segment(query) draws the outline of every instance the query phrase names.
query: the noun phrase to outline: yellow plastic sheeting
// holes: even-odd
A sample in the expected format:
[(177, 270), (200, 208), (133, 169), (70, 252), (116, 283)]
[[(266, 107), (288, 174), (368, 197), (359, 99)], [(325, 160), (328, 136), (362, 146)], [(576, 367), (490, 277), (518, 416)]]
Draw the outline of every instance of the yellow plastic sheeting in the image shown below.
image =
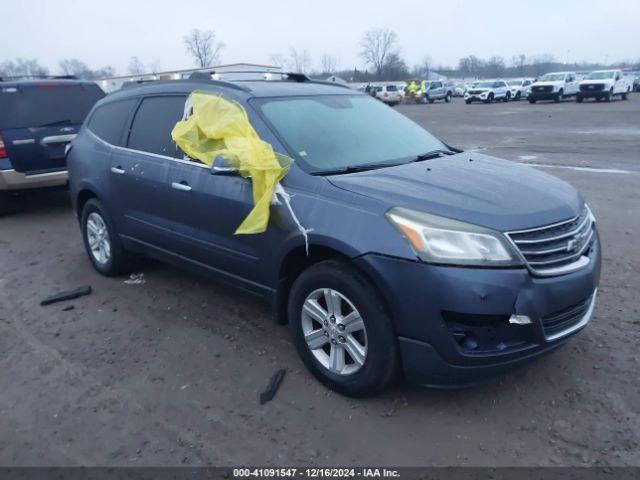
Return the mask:
[(251, 177), (254, 203), (254, 207), (235, 232), (237, 234), (252, 234), (264, 232), (269, 224), (270, 206), (276, 186), (287, 173), (292, 162), (290, 158), (275, 153), (271, 145), (260, 138), (250, 122), (244, 108), (238, 103), (218, 95), (200, 92), (192, 92), (191, 97), (193, 112), (188, 118), (177, 123), (171, 134), (174, 141), (188, 156), (211, 166), (217, 156), (223, 156), (244, 178)]

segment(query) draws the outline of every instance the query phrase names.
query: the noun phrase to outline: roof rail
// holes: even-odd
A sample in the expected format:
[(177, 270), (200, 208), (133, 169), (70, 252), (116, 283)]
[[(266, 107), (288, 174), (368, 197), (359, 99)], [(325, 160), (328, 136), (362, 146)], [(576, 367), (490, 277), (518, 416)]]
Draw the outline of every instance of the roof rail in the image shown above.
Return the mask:
[(0, 81), (16, 80), (37, 79), (54, 79), (79, 80), (78, 76), (72, 75), (19, 75), (15, 76), (10, 76), (0, 77)]
[[(303, 73), (297, 72), (286, 72), (270, 70), (230, 70), (218, 71), (214, 70), (204, 71), (194, 71), (189, 77), (189, 79), (198, 79), (216, 81), (230, 85), (238, 83), (253, 81), (271, 81), (278, 80), (276, 76), (280, 76), (280, 81), (291, 81), (301, 83), (311, 83), (331, 85), (337, 87), (350, 88), (346, 85), (322, 80), (316, 80), (312, 79)], [(245, 78), (225, 80), (219, 77), (226, 74), (260, 74), (263, 78)]]

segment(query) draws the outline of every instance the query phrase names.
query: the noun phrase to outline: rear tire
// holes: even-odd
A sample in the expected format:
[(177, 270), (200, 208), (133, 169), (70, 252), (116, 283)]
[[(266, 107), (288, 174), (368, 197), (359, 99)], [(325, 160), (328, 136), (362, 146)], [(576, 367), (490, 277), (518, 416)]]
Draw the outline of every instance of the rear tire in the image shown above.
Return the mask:
[(531, 96), (528, 100), (530, 104), (535, 104), (537, 100), (535, 98), (531, 98)]
[(582, 96), (578, 94), (576, 97), (576, 102), (578, 103), (582, 103), (584, 99)]
[(511, 93), (509, 92), (507, 92), (503, 100), (504, 103), (506, 103), (510, 101), (511, 97)]
[(605, 101), (607, 102), (611, 102), (613, 99), (613, 89), (611, 88), (608, 93), (606, 97), (605, 96)]
[(472, 103), (474, 101), (472, 100), (465, 100), (465, 103), (468, 105)]
[(451, 94), (449, 93), (447, 93), (445, 97), (445, 101), (446, 103), (450, 103), (451, 101)]
[(81, 217), (81, 225), (83, 240), (87, 254), (94, 268), (101, 274), (105, 276), (116, 276), (126, 271), (129, 263), (129, 257), (122, 244), (114, 225), (101, 202), (94, 198), (87, 201), (83, 209)]
[(628, 91), (622, 94), (621, 99), (623, 100), (627, 100), (628, 98), (629, 89)]
[[(399, 365), (399, 355), (395, 331), (379, 294), (368, 279), (345, 261), (329, 260), (314, 265), (303, 272), (294, 282), (289, 293), (288, 310), (289, 326), (294, 343), (302, 360), (314, 376), (328, 388), (347, 396), (364, 396), (377, 392), (389, 385), (395, 378)], [(359, 329), (347, 320), (350, 316), (352, 320), (360, 318)], [(307, 343), (314, 343), (314, 348)], [(357, 353), (353, 358), (351, 352)]]

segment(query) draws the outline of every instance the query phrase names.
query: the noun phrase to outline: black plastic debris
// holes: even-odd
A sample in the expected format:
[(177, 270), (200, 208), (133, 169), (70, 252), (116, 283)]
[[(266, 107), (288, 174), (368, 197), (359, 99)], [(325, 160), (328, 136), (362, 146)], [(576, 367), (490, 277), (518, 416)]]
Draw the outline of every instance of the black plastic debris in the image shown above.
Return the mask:
[(62, 292), (58, 293), (47, 298), (41, 301), (39, 305), (44, 306), (68, 300), (74, 299), (91, 294), (92, 290), (92, 286), (83, 286), (74, 290)]
[(260, 394), (260, 404), (263, 405), (268, 402), (272, 400), (277, 392), (282, 381), (286, 373), (286, 369), (280, 369), (271, 377), (270, 382), (268, 387), (265, 391)]
[(71, 311), (75, 309), (75, 307), (74, 305), (70, 305), (65, 307), (61, 310), (64, 312), (66, 312)]

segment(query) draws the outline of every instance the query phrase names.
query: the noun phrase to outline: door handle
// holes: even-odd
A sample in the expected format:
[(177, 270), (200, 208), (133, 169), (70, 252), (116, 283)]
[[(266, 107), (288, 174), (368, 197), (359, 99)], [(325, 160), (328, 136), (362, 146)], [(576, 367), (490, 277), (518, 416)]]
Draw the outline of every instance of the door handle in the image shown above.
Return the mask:
[(111, 167), (111, 171), (112, 173), (121, 175), (125, 174), (125, 170), (123, 169), (119, 166), (115, 167)]
[(171, 185), (173, 189), (174, 189), (186, 192), (189, 192), (193, 189), (188, 184), (184, 183), (173, 182)]

